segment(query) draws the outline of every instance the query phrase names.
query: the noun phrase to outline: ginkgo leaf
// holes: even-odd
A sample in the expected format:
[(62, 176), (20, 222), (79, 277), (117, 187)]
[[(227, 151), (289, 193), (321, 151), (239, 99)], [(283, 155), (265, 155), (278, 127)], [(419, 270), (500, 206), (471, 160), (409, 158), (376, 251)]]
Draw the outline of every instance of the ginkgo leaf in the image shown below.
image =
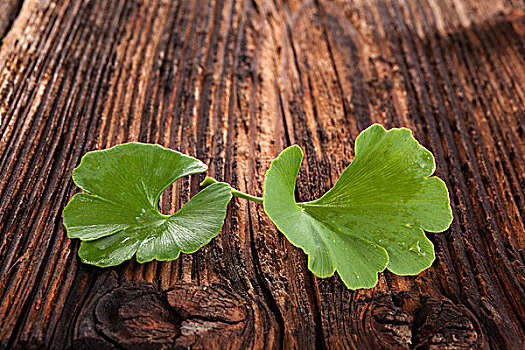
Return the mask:
[(329, 277), (336, 270), (347, 287), (353, 289), (374, 287), (377, 282), (377, 274), (386, 268), (398, 275), (414, 275), (431, 266), (435, 257), (433, 245), (422, 231), (439, 232), (446, 230), (452, 222), (452, 215), (448, 193), (444, 182), (436, 177), (430, 177), (436, 169), (433, 155), (415, 140), (410, 131), (406, 128), (386, 130), (380, 125), (374, 124), (359, 135), (356, 140), (354, 160), (342, 173), (336, 184), (320, 198), (311, 202), (295, 203), (295, 184), (303, 156), (302, 150), (297, 146), (288, 147), (272, 163), (266, 174), (264, 188), (264, 209), (270, 218), (291, 243), (303, 249), (308, 256), (308, 268), (319, 277)]
[(220, 232), (225, 218), (227, 205), (231, 198), (231, 187), (225, 183), (215, 183), (192, 197), (175, 215), (167, 216), (159, 212), (158, 205), (160, 196), (165, 189), (179, 178), (192, 174), (206, 171), (207, 166), (199, 160), (157, 145), (137, 143), (128, 143), (105, 150), (89, 152), (82, 159), (81, 164), (73, 171), (73, 180), (85, 193), (75, 194), (63, 212), (64, 225), (70, 238), (79, 238), (83, 241), (78, 253), (83, 262), (103, 267), (117, 265), (136, 254), (137, 261), (144, 262), (154, 260), (172, 260), (178, 258), (180, 252), (189, 253), (194, 252), (207, 243)]

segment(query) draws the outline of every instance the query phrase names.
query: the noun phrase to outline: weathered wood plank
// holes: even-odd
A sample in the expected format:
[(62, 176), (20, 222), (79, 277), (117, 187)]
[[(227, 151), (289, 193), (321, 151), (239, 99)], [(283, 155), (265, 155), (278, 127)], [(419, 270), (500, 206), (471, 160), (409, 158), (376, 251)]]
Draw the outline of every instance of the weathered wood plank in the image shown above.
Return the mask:
[[(1, 2), (0, 16), (0, 210), (0, 348), (140, 347), (249, 348), (407, 349), (474, 348), (522, 349), (525, 333), (525, 229), (522, 210), (525, 206), (525, 4), (520, 1), (447, 0), (443, 1), (273, 1), (76, 1), (26, 0), (14, 22), (21, 1)], [(450, 188), (455, 221), (445, 234), (428, 234), (435, 245), (437, 258), (432, 268), (415, 277), (401, 277), (384, 272), (376, 288), (349, 292), (337, 276), (319, 280), (308, 271), (305, 254), (285, 240), (256, 203), (233, 199), (222, 234), (200, 251), (171, 262), (139, 264), (133, 261), (105, 270), (81, 264), (76, 254), (79, 242), (68, 240), (62, 226), (61, 211), (76, 190), (70, 174), (85, 152), (129, 141), (158, 143), (201, 158), (209, 164), (211, 175), (250, 193), (261, 195), (264, 175), (270, 161), (287, 145), (299, 143), (306, 153), (297, 188), (300, 200), (314, 199), (330, 187), (353, 156), (353, 141), (360, 131), (376, 121), (388, 127), (407, 126), (436, 156), (438, 174)], [(170, 186), (161, 199), (162, 210), (171, 214), (198, 190), (199, 175)]]
[(21, 0), (11, 0), (9, 1), (4, 1), (0, 3), (0, 39), (2, 39), (9, 30), (15, 18), (17, 17), (22, 5), (23, 1)]

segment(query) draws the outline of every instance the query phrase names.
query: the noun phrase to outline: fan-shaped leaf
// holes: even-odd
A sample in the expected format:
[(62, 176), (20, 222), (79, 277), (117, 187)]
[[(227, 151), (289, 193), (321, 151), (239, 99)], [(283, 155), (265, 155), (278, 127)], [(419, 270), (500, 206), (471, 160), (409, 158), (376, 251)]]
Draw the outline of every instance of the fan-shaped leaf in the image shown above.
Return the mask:
[(79, 252), (83, 262), (100, 266), (113, 266), (131, 258), (136, 253), (138, 262), (145, 262), (153, 260), (172, 260), (177, 258), (181, 252), (190, 253), (194, 252), (207, 243), (220, 232), (226, 213), (226, 207), (231, 198), (231, 189), (228, 184), (218, 183), (211, 185), (190, 199), (178, 212), (171, 216), (162, 215), (158, 209), (158, 201), (163, 191), (176, 180), (184, 176), (206, 171), (207, 166), (199, 160), (157, 145), (137, 143), (128, 143), (105, 150), (90, 152), (83, 157), (80, 166), (73, 171), (74, 182), (87, 193), (76, 194), (63, 211), (64, 224), (69, 237), (83, 240)]
[(398, 275), (414, 275), (431, 266), (434, 259), (433, 245), (426, 237), (423, 231), (440, 232), (448, 228), (452, 220), (452, 216), (447, 189), (443, 181), (436, 177), (429, 177), (436, 170), (433, 155), (415, 140), (409, 130), (404, 128), (387, 130), (376, 123), (361, 133), (356, 140), (355, 159), (342, 173), (336, 184), (319, 199), (304, 203), (295, 203), (295, 184), (303, 156), (302, 150), (297, 146), (288, 147), (272, 163), (265, 177), (264, 194), (264, 208), (270, 218), (291, 243), (301, 248), (309, 255), (309, 269), (320, 277), (330, 276), (336, 270), (349, 289), (374, 287), (377, 282), (377, 273), (387, 268)]

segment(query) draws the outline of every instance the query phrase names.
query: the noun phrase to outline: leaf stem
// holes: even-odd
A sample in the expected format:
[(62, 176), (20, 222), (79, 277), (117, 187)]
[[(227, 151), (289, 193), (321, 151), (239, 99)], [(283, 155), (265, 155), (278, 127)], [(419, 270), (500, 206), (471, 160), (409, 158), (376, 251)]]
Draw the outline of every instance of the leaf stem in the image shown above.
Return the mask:
[[(233, 188), (231, 190), (232, 194), (238, 197), (260, 203), (263, 203), (263, 198), (254, 196), (248, 194)], [(205, 187), (214, 183), (215, 183), (219, 182), (213, 178), (207, 176), (204, 180), (204, 181), (200, 183), (200, 186)]]

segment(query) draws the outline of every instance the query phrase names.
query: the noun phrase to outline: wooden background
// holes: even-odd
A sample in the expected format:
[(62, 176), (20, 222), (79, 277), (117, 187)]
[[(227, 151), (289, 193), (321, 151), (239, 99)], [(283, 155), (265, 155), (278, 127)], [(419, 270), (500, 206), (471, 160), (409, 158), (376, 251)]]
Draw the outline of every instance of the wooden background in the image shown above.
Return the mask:
[[(525, 3), (515, 0), (356, 0), (328, 2), (241, 0), (210, 1), (132, 0), (1, 0), (0, 15), (0, 348), (145, 348), (428, 349), (522, 349), (525, 331)], [(353, 156), (354, 141), (359, 132), (376, 121), (388, 127), (406, 126), (413, 130), (417, 139), (436, 155), (437, 175), (446, 181), (452, 200), (454, 223), (444, 234), (428, 234), (436, 248), (437, 259), (431, 268), (416, 277), (399, 277), (387, 272), (380, 274), (378, 286), (370, 290), (348, 291), (337, 276), (319, 280), (308, 271), (304, 253), (287, 242), (266, 217), (260, 205), (234, 198), (222, 234), (200, 251), (171, 262), (138, 264), (134, 261), (107, 270), (81, 264), (76, 254), (80, 242), (66, 238), (60, 211), (76, 191), (70, 175), (84, 153), (128, 141), (155, 142), (205, 160), (210, 166), (210, 174), (252, 194), (261, 195), (263, 178), (269, 162), (286, 146), (297, 143), (307, 152), (298, 184), (299, 200), (314, 199), (328, 189)], [(162, 198), (162, 211), (172, 213), (197, 191), (201, 175), (177, 182)]]

